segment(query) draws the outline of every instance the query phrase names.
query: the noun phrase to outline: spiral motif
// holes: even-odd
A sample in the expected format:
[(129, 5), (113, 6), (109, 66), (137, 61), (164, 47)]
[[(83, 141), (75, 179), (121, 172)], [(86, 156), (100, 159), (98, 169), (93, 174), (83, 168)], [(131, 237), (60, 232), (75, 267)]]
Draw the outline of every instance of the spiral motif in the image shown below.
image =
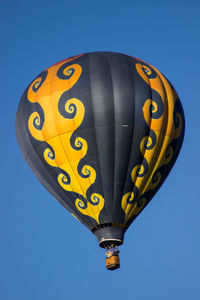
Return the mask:
[(122, 208), (125, 212), (125, 223), (133, 217), (135, 218), (140, 212), (143, 208), (146, 203), (147, 199), (141, 195), (138, 199), (134, 201), (134, 196), (132, 192), (129, 192), (125, 194), (122, 199)]
[(161, 180), (162, 176), (160, 172), (158, 171), (156, 171), (152, 177), (152, 179), (148, 189), (151, 190), (155, 189), (157, 187)]
[(148, 168), (148, 164), (146, 159), (144, 157), (143, 160), (142, 164), (136, 167), (137, 168), (136, 171), (136, 175), (139, 177), (143, 177), (147, 172)]
[(132, 204), (136, 201), (138, 194), (138, 190), (137, 186), (134, 186), (133, 191), (127, 199), (127, 204)]
[(158, 182), (159, 181), (161, 177), (161, 173), (159, 172), (155, 172), (152, 178), (152, 183), (154, 183), (154, 184)]
[(65, 79), (63, 80), (70, 79), (72, 77), (75, 71), (75, 69), (74, 68), (70, 66), (66, 66), (66, 64), (62, 65), (64, 66), (61, 66), (57, 73), (57, 76), (61, 79)]
[(174, 118), (174, 122), (175, 128), (176, 130), (180, 125), (181, 121), (181, 117), (180, 113), (176, 113)]
[(48, 155), (49, 158), (53, 160), (54, 158), (55, 160), (55, 153), (53, 153), (53, 152), (49, 150), (47, 155)]
[(75, 105), (76, 104), (71, 104), (73, 103), (69, 104), (70, 105), (66, 104), (65, 106), (66, 113), (67, 112), (70, 114), (76, 114), (77, 109)]
[(151, 150), (155, 147), (157, 140), (157, 138), (155, 132), (152, 130), (150, 130), (149, 135), (144, 137), (141, 142), (140, 145), (140, 150), (143, 155), (144, 155), (145, 151), (147, 150)]
[(157, 77), (157, 74), (156, 73), (151, 67), (144, 64), (142, 64), (141, 67), (142, 70), (145, 74), (145, 76), (146, 74), (148, 78), (152, 79)]
[(81, 209), (87, 209), (87, 202), (85, 201), (84, 203), (84, 201), (80, 199), (76, 199), (78, 207)]
[(155, 100), (149, 99), (147, 99), (144, 104), (143, 109), (144, 116), (147, 124), (150, 124), (151, 119), (160, 119), (163, 114), (164, 110), (164, 106), (161, 97), (157, 95), (152, 92), (153, 98)]
[(84, 178), (89, 178), (91, 175), (91, 167), (87, 165), (84, 165), (80, 173), (80, 175)]
[(41, 124), (41, 120), (40, 116), (38, 112), (36, 112), (35, 115), (36, 115), (33, 120), (33, 125), (36, 129), (41, 130), (42, 128)]
[(137, 71), (143, 79), (143, 81), (144, 79), (149, 86), (149, 80), (153, 80), (157, 78), (157, 75), (154, 69), (149, 65), (147, 66), (146, 64), (142, 63), (136, 63), (136, 65), (135, 66)]
[(167, 149), (166, 150), (163, 161), (163, 165), (165, 165), (169, 163), (173, 157), (174, 151), (172, 147), (172, 146), (169, 145)]
[(74, 142), (75, 147), (73, 147), (77, 150), (81, 150), (83, 147), (83, 142), (82, 141), (83, 139), (78, 137), (78, 138), (75, 139), (75, 144)]
[(100, 201), (100, 198), (98, 194), (96, 193), (94, 193), (91, 195), (91, 199), (87, 200), (93, 205), (98, 205)]
[(181, 115), (183, 115), (183, 112), (181, 107), (180, 100), (178, 99), (175, 104), (173, 115), (174, 121), (175, 132), (174, 135), (174, 139), (177, 139), (180, 135), (183, 129), (183, 119)]
[(74, 98), (68, 99), (67, 96), (67, 92), (63, 93), (59, 100), (58, 107), (59, 113), (65, 118), (71, 119), (75, 118), (75, 117), (77, 113), (77, 108), (74, 102), (73, 104), (72, 101), (77, 100), (79, 100)]
[(152, 101), (151, 105), (149, 107), (149, 112), (151, 116), (154, 114), (158, 111), (158, 104), (154, 101)]
[[(88, 146), (86, 140), (80, 137), (76, 137), (76, 139), (75, 137), (75, 133), (72, 137), (70, 142), (71, 146), (74, 150), (79, 151), (81, 150), (81, 154), (83, 158), (87, 152)], [(74, 137), (75, 139), (74, 141)]]
[(94, 193), (91, 196), (91, 198), (87, 198), (87, 201), (84, 197), (83, 199), (77, 198), (75, 202), (76, 208), (83, 214), (92, 217), (98, 224), (99, 222), (99, 215), (104, 205), (104, 199), (100, 194)]
[(137, 203), (137, 207), (141, 209), (141, 207), (143, 207), (146, 202), (146, 201), (145, 197), (144, 199), (142, 195), (138, 200)]
[(41, 141), (44, 141), (44, 137), (43, 136), (42, 131), (44, 124), (44, 113), (41, 107), (38, 103), (34, 103), (34, 104), (36, 107), (35, 109), (36, 111), (32, 113), (29, 117), (28, 121), (28, 125), (29, 131), (34, 138)]
[(131, 175), (132, 182), (135, 183), (137, 178), (137, 177), (142, 178), (147, 173), (148, 169), (148, 164), (146, 159), (144, 157), (141, 165), (136, 165), (133, 169)]
[(179, 137), (182, 131), (183, 125), (183, 120), (180, 113), (177, 113), (175, 119), (175, 133), (174, 137), (175, 139)]
[(150, 130), (148, 139), (146, 144), (145, 145), (146, 150), (152, 150), (156, 144), (157, 140), (157, 138), (155, 132), (152, 130)]
[[(57, 72), (57, 76), (59, 79), (66, 80), (72, 79), (74, 77), (78, 76), (79, 77), (80, 77), (82, 70), (81, 66), (77, 64), (71, 64), (70, 66), (69, 62), (64, 63), (60, 68), (59, 68)], [(76, 79), (77, 82), (77, 77)], [(76, 76), (74, 75), (76, 74)]]
[(69, 174), (65, 173), (66, 174), (61, 173), (57, 176), (59, 177), (57, 178), (60, 185), (61, 183), (62, 187), (63, 185), (68, 186), (69, 186), (71, 182)]
[(55, 153), (52, 147), (51, 148), (49, 144), (49, 147), (44, 150), (44, 154), (43, 155), (46, 162), (50, 165), (54, 167), (56, 167), (55, 157)]
[(32, 86), (32, 90), (35, 92), (37, 92), (37, 91), (39, 88), (41, 84), (42, 78), (41, 77), (37, 79), (36, 79)]
[(27, 92), (27, 97), (29, 101), (33, 103), (34, 102), (36, 102), (36, 95), (35, 95), (40, 88), (43, 84), (47, 76), (48, 72), (49, 71), (45, 71), (41, 73), (30, 85)]
[(63, 70), (63, 75), (67, 76), (66, 77), (66, 79), (69, 79), (72, 75), (73, 77), (73, 75), (75, 71), (75, 69), (73, 68), (67, 68)]
[(61, 179), (63, 184), (70, 184), (70, 182), (66, 176), (62, 175), (62, 178)]

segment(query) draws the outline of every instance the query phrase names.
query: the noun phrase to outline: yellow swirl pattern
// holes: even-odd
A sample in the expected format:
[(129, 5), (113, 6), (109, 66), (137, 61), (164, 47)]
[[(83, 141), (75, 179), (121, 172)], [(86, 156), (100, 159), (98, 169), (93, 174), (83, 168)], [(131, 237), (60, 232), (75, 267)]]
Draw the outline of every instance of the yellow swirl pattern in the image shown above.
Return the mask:
[(138, 203), (135, 201), (132, 203), (130, 204), (127, 202), (129, 198), (129, 200), (133, 201), (135, 197), (133, 192), (129, 192), (125, 194), (122, 199), (122, 208), (125, 212), (125, 223), (133, 216), (137, 216), (144, 206), (146, 202), (146, 198), (142, 198), (140, 201), (140, 203)]
[[(171, 161), (174, 153), (173, 148), (169, 146), (172, 141), (180, 136), (182, 129), (183, 123), (181, 115), (177, 112), (176, 116), (178, 123), (178, 128), (175, 128), (174, 115), (175, 102), (177, 101), (178, 97), (175, 90), (173, 90), (171, 86), (165, 78), (157, 69), (152, 66), (148, 67), (141, 62), (136, 64), (136, 70), (143, 80), (149, 85), (151, 89), (157, 92), (162, 102), (163, 112), (154, 119), (153, 114), (159, 111), (158, 103), (152, 99), (146, 99), (143, 108), (143, 113), (145, 121), (151, 131), (153, 131), (156, 136), (156, 142), (154, 146), (151, 136), (145, 136), (140, 143), (140, 150), (147, 164), (147, 169), (144, 173), (144, 165), (138, 165), (133, 168), (131, 175), (132, 182), (138, 191), (137, 197), (135, 197), (131, 191), (125, 194), (122, 198), (122, 208), (125, 213), (125, 223), (131, 218), (139, 213), (146, 203), (147, 199), (141, 195), (156, 188), (162, 179), (161, 173), (157, 170)], [(140, 203), (138, 203), (138, 199), (142, 199)], [(153, 71), (155, 76), (151, 76)]]
[(75, 204), (77, 208), (82, 214), (90, 216), (94, 215), (93, 219), (94, 218), (98, 224), (99, 222), (99, 211), (101, 211), (104, 206), (104, 198), (100, 195), (96, 193), (93, 193), (91, 197), (91, 199), (94, 204), (97, 203), (99, 204), (95, 205), (88, 205), (86, 209), (84, 206), (84, 204), (82, 200), (77, 198), (75, 202)]
[(75, 98), (67, 99), (64, 108), (65, 112), (69, 117), (63, 116), (59, 110), (59, 101), (64, 92), (70, 89), (76, 84), (82, 73), (82, 69), (80, 65), (72, 63), (62, 70), (64, 78), (60, 78), (56, 75), (66, 61), (62, 61), (48, 69), (47, 77), (41, 85), (41, 78), (39, 77), (31, 84), (26, 95), (30, 103), (38, 103), (44, 112), (44, 117), (43, 124), (40, 116), (38, 112), (33, 112), (30, 116), (28, 122), (28, 127), (31, 134), (36, 140), (47, 142), (50, 147), (45, 149), (43, 153), (43, 157), (48, 164), (53, 167), (57, 167), (61, 170), (57, 177), (58, 184), (65, 190), (79, 194), (86, 200), (86, 204), (82, 203), (80, 199), (76, 199), (74, 204), (81, 213), (90, 217), (99, 222), (99, 215), (104, 205), (104, 199), (100, 194), (93, 193), (89, 202), (86, 195), (86, 193), (96, 179), (96, 172), (90, 165), (84, 165), (80, 171), (78, 171), (78, 166), (81, 160), (86, 155), (88, 148), (87, 141), (80, 137), (77, 137), (74, 142), (74, 149), (71, 144), (71, 139), (74, 132), (81, 124), (85, 115), (85, 108), (81, 100)]

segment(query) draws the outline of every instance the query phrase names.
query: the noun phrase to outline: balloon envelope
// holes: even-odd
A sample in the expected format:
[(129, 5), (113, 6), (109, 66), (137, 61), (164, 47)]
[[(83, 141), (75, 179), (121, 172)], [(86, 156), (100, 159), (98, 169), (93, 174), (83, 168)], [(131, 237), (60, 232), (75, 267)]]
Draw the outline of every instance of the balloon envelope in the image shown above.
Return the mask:
[(100, 246), (109, 247), (122, 244), (124, 234), (129, 226), (149, 202), (165, 180), (176, 160), (182, 144), (184, 133), (184, 118), (182, 106), (175, 90), (167, 79), (154, 67), (138, 59), (123, 54), (108, 52), (95, 52), (81, 55), (61, 61), (42, 72), (36, 77), (24, 92), (19, 105), (16, 121), (16, 131), (19, 145), (26, 161), (39, 180), (56, 199), (97, 236)]

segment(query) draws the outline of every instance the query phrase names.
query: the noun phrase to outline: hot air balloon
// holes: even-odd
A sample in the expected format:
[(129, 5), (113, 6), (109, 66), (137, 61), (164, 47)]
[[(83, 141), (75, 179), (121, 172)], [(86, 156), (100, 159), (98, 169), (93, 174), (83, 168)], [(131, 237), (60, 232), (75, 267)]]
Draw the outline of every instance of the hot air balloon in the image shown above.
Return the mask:
[(106, 249), (106, 268), (112, 270), (120, 267), (118, 246), (123, 244), (124, 234), (130, 225), (146, 206), (161, 186), (175, 163), (182, 145), (184, 134), (184, 113), (176, 91), (164, 75), (151, 65), (133, 57), (119, 53), (105, 52), (94, 52), (80, 55), (63, 60), (45, 70), (36, 77), (27, 88), (22, 97), (18, 108), (16, 120), (16, 133), (20, 148), (27, 163), (38, 179), (45, 187), (66, 209), (89, 229), (98, 238), (99, 246)]

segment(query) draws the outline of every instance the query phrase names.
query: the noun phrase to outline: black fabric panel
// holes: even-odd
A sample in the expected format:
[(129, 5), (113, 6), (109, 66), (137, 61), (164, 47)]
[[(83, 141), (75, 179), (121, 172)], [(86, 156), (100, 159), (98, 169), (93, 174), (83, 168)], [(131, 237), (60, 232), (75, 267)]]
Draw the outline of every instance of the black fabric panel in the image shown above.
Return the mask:
[(121, 207), (121, 202), (123, 190), (124, 183), (126, 179), (127, 171), (131, 149), (132, 139), (134, 126), (135, 116), (135, 101), (133, 85), (134, 79), (131, 70), (130, 66), (133, 62), (133, 59), (130, 65), (130, 59), (126, 56), (121, 54), (113, 54), (108, 56), (108, 58), (111, 71), (112, 78), (113, 94), (114, 105), (115, 123), (115, 134), (114, 157), (114, 194), (112, 208), (112, 215), (116, 223), (123, 223), (124, 213)]
[(89, 76), (90, 80), (91, 102), (93, 111), (94, 125), (97, 147), (97, 153), (99, 164), (102, 182), (103, 193), (105, 200), (104, 214), (101, 221), (104, 222), (108, 222), (112, 217), (112, 206), (114, 179), (114, 156), (115, 134), (114, 104), (113, 99), (113, 93), (112, 80), (109, 63), (108, 63), (106, 55), (102, 55), (101, 53), (93, 53), (89, 55)]

